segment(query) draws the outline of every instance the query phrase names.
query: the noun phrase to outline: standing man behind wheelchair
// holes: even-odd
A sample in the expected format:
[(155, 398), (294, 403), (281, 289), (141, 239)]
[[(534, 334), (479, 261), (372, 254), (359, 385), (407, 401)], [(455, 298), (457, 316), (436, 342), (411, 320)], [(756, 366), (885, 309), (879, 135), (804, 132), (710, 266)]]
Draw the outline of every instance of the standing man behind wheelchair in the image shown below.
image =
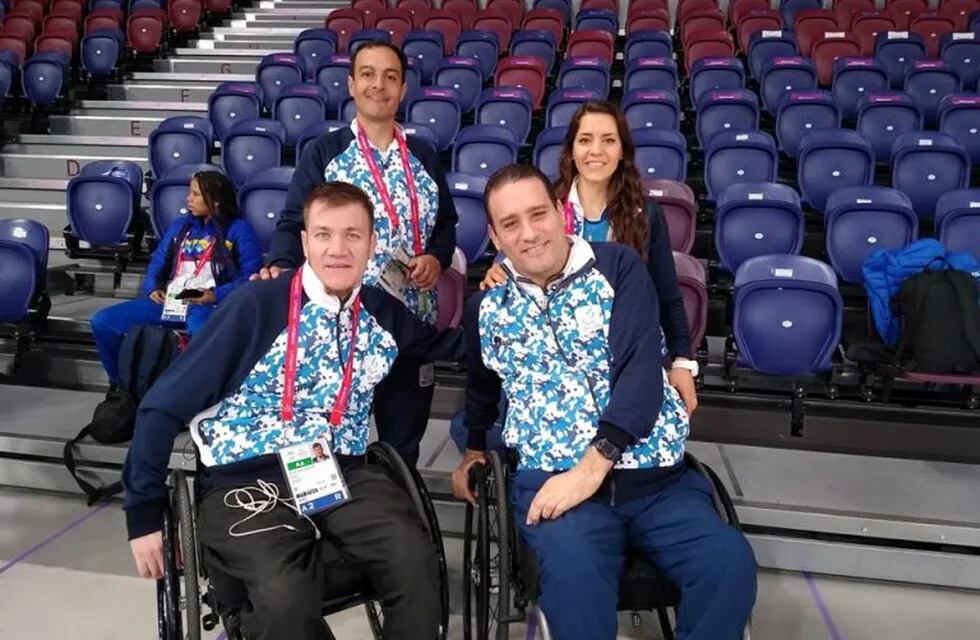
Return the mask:
[[(378, 214), (374, 220), (378, 243), (365, 276), (365, 283), (384, 286), (422, 320), (433, 324), (438, 316), (436, 285), (442, 271), (450, 266), (455, 248), (457, 214), (437, 153), (423, 142), (407, 138), (395, 119), (406, 92), (406, 57), (395, 45), (374, 41), (361, 46), (352, 57), (348, 86), (356, 107), (356, 116), (350, 127), (325, 134), (309, 145), (298, 162), (270, 249), (269, 265), (255, 277), (276, 278), (283, 268), (295, 267), (303, 260), (299, 238), (302, 227), (301, 206), (312, 187), (325, 181), (336, 180), (354, 184), (370, 195)], [(397, 359), (389, 375), (379, 384), (373, 409), (380, 439), (394, 446), (410, 466), (415, 466), (419, 455), (419, 444), (428, 424), (434, 389), (433, 360), (404, 355)]]
[(471, 466), (483, 461), (487, 430), (494, 424), (501, 390), (507, 394), (509, 409), (503, 432), (504, 442), (520, 456), (511, 496), (517, 528), (542, 569), (540, 602), (555, 640), (610, 640), (616, 637), (618, 589), (627, 547), (650, 559), (682, 591), (676, 628), (677, 640), (734, 640), (741, 637), (756, 596), (756, 563), (746, 539), (716, 514), (707, 480), (683, 464), (684, 443), (689, 431), (688, 417), (676, 390), (666, 382), (661, 362), (657, 293), (637, 253), (617, 243), (591, 244), (565, 234), (560, 202), (546, 177), (533, 167), (512, 165), (499, 171), (488, 182), (485, 193), (490, 235), (497, 249), (506, 253), (507, 283), (469, 299), (465, 320), (468, 374), (466, 396), (468, 451), (452, 477), (456, 496), (475, 501), (467, 482)]
[[(327, 538), (346, 556), (365, 567), (384, 609), (384, 638), (430, 640), (437, 636), (441, 609), (437, 561), (431, 541), (409, 497), (381, 470), (364, 463), (373, 391), (399, 354), (459, 360), (465, 356), (460, 332), (439, 333), (385, 291), (361, 284), (376, 243), (372, 203), (363, 190), (335, 181), (314, 187), (304, 205), (303, 251), (307, 259), (300, 269), (274, 280), (249, 283), (226, 300), (184, 354), (167, 369), (142, 402), (123, 475), (128, 533), (139, 574), (158, 579), (163, 573), (161, 518), (167, 499), (167, 467), (176, 434), (188, 422), (201, 459), (198, 535), (209, 567), (244, 583), (251, 606), (241, 618), (248, 637), (263, 640), (320, 640), (327, 637), (321, 613), (324, 578), (317, 541)], [(314, 463), (316, 444), (328, 459)]]

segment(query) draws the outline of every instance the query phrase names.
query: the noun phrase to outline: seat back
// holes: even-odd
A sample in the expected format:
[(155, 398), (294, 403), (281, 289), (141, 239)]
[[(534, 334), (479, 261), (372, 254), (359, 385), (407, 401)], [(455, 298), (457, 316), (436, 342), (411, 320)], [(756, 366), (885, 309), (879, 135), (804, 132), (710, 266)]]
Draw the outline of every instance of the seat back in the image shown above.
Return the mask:
[(547, 127), (564, 127), (569, 125), (574, 115), (584, 103), (601, 99), (599, 93), (586, 89), (558, 89), (549, 96), (545, 122)]
[(980, 33), (974, 32), (945, 34), (941, 40), (940, 58), (958, 72), (965, 88), (976, 88), (978, 77), (980, 73)]
[(777, 183), (763, 182), (740, 182), (731, 184), (723, 190), (718, 198), (715, 220), (715, 242), (722, 268), (731, 273), (735, 273), (740, 265), (747, 260), (757, 256), (773, 254), (798, 254), (802, 248), (805, 223), (799, 197), (791, 187)]
[(224, 173), (220, 167), (208, 164), (198, 165), (180, 165), (173, 168), (166, 174), (154, 182), (151, 194), (150, 218), (151, 226), (154, 236), (158, 239), (162, 238), (166, 231), (176, 219), (189, 214), (187, 199), (189, 191), (189, 183), (194, 174), (203, 171), (216, 171)]
[(314, 141), (321, 136), (343, 128), (350, 127), (349, 123), (339, 120), (324, 120), (309, 125), (299, 137), (296, 143), (296, 163), (300, 163), (303, 152), (307, 145)]
[(533, 113), (533, 109), (530, 95), (526, 90), (515, 87), (487, 88), (481, 95), (477, 102), (474, 119), (476, 124), (495, 125), (505, 127), (512, 132), (519, 145), (525, 142), (530, 132)]
[(301, 58), (292, 53), (275, 53), (264, 56), (257, 67), (255, 79), (262, 89), (264, 106), (271, 109), (279, 95), (285, 87), (302, 83), (305, 75), (302, 66)]
[(156, 51), (162, 41), (165, 30), (165, 23), (162, 17), (154, 13), (138, 13), (130, 15), (127, 21), (127, 37), (129, 45), (136, 53), (151, 53)]
[(861, 49), (861, 56), (873, 56), (875, 51), (875, 44), (878, 34), (897, 30), (897, 26), (891, 16), (887, 12), (871, 10), (856, 14), (852, 20), (850, 29), (857, 40)]
[(797, 57), (799, 52), (795, 36), (791, 31), (781, 30), (755, 32), (750, 36), (747, 55), (752, 78), (761, 79), (765, 62), (771, 59)]
[(73, 236), (89, 243), (94, 247), (119, 245), (126, 241), (126, 235), (135, 212), (132, 187), (125, 179), (112, 176), (91, 176), (79, 175), (69, 181), (66, 194), (69, 224)]
[(580, 9), (576, 15), (575, 22), (574, 31), (583, 31), (594, 30), (607, 32), (615, 36), (618, 31), (618, 21), (617, 12), (606, 9)]
[(481, 93), (483, 84), (483, 76), (480, 64), (474, 57), (444, 57), (437, 66), (433, 75), (433, 84), (442, 87), (452, 87), (457, 93), (459, 105), (463, 112), (468, 112), (472, 109)]
[(37, 293), (43, 291), (46, 279), (49, 249), (50, 235), (47, 227), (38, 221), (26, 219), (0, 219), (0, 239), (19, 243), (29, 247), (35, 257), (36, 277), (36, 285)]
[(398, 9), (388, 9), (378, 14), (374, 25), (375, 29), (383, 30), (388, 32), (390, 38), (390, 42), (396, 46), (401, 47), (404, 41), (405, 35), (413, 29), (412, 15)]
[(222, 142), (222, 161), (229, 178), (236, 188), (241, 188), (247, 181), (249, 177), (265, 169), (277, 167), (281, 164), (282, 148), (285, 142), (285, 129), (279, 121), (258, 119), (239, 123), (233, 126), (227, 136)]
[(247, 221), (259, 240), (264, 255), (268, 252), (272, 237), (275, 231), (280, 213), (284, 206), (294, 170), (292, 167), (273, 167), (251, 174), (239, 192), (239, 207), (242, 217)]
[(112, 75), (117, 68), (118, 62), (122, 53), (125, 36), (120, 30), (116, 29), (93, 31), (82, 39), (80, 56), (83, 69), (91, 75), (96, 76)]
[(737, 27), (738, 43), (740, 51), (747, 52), (749, 47), (751, 36), (756, 33), (763, 31), (772, 31), (781, 30), (783, 26), (781, 15), (777, 11), (766, 9), (759, 11), (754, 11), (746, 15), (738, 22)]
[(610, 32), (597, 30), (589, 30), (587, 31), (575, 31), (569, 35), (566, 53), (566, 58), (579, 57), (601, 58), (611, 65), (614, 58), (614, 38)]
[(608, 97), (610, 86), (610, 66), (603, 58), (595, 58), (575, 57), (564, 60), (560, 67), (557, 88), (564, 89), (584, 89), (589, 90), (599, 95), (602, 100)]
[(863, 186), (872, 184), (874, 169), (874, 153), (866, 138), (857, 132), (843, 129), (812, 130), (801, 138), (797, 163), (797, 180), (803, 201), (818, 210), (823, 210), (828, 196), (838, 189), (850, 186)]
[(651, 8), (647, 9), (639, 9), (630, 12), (627, 22), (627, 35), (641, 31), (650, 31), (652, 30), (669, 32), (671, 23), (669, 12), (663, 8)]
[(262, 89), (257, 83), (228, 82), (220, 84), (214, 92), (208, 97), (208, 112), (209, 118), (214, 128), (215, 137), (220, 140), (224, 139), (235, 124), (260, 118), (261, 113)]
[(835, 32), (839, 31), (836, 17), (831, 9), (805, 9), (796, 14), (793, 24), (801, 55), (811, 58), (814, 45), (827, 32)]
[(697, 207), (693, 191), (686, 184), (672, 180), (658, 179), (643, 180), (644, 191), (646, 196), (656, 201), (664, 213), (670, 237), (670, 245), (673, 252), (689, 253), (693, 247), (696, 229)]
[(495, 76), (500, 55), (499, 41), (494, 33), (470, 30), (460, 34), (455, 50), (455, 56), (475, 58), (479, 62), (484, 78), (490, 78)]
[(842, 31), (825, 33), (813, 45), (812, 54), (819, 84), (826, 86), (831, 86), (833, 71), (833, 64), (837, 59), (847, 57), (855, 57), (861, 55), (861, 47), (857, 40), (851, 34)]
[(847, 57), (835, 60), (832, 82), (832, 92), (843, 117), (848, 119), (855, 118), (860, 100), (866, 95), (886, 91), (889, 86), (888, 76), (885, 71), (874, 58)]
[(892, 148), (895, 141), (902, 134), (923, 129), (923, 114), (908, 94), (900, 92), (879, 92), (866, 95), (859, 103), (856, 129), (870, 142), (877, 163), (887, 163), (891, 161)]
[(344, 101), (350, 97), (347, 80), (350, 74), (351, 56), (344, 54), (339, 54), (330, 57), (328, 61), (319, 68), (316, 74), (316, 83), (327, 90), (328, 100), (327, 107), (329, 113), (336, 113)]
[(892, 186), (906, 193), (912, 202), (913, 210), (920, 216), (933, 216), (938, 198), (946, 192), (969, 187), (971, 167), (970, 159), (962, 145), (953, 137), (940, 133), (919, 131), (904, 134), (898, 137), (894, 143), (892, 157)]
[(713, 201), (731, 185), (744, 182), (775, 182), (778, 172), (778, 156), (775, 142), (769, 134), (759, 131), (724, 131), (712, 137), (707, 146), (704, 172), (709, 201)]
[(964, 147), (974, 165), (980, 165), (980, 96), (973, 94), (954, 94), (945, 97), (941, 100), (939, 110), (939, 130), (957, 139)]
[(876, 10), (875, 0), (838, 0), (833, 3), (833, 9), (839, 28), (846, 30), (851, 30), (855, 16), (863, 12), (871, 12)]
[(763, 106), (771, 113), (775, 114), (785, 94), (792, 91), (805, 91), (817, 88), (817, 80), (816, 71), (810, 59), (801, 57), (777, 57), (764, 63), (762, 74), (760, 78), (760, 94)]
[(62, 89), (69, 72), (70, 56), (61, 52), (37, 53), (27, 60), (22, 67), (21, 72), (22, 85), (25, 95), (31, 103), (40, 106), (51, 106), (61, 97)]
[(635, 90), (626, 94), (621, 103), (621, 107), (630, 129), (651, 128), (658, 128), (678, 130), (680, 125), (680, 101), (676, 92), (663, 90), (659, 91)]
[(555, 127), (544, 129), (539, 133), (535, 141), (533, 152), (533, 164), (547, 176), (553, 180), (557, 179), (559, 172), (559, 160), (567, 132), (567, 127)]
[(362, 46), (368, 43), (377, 41), (391, 43), (391, 34), (385, 29), (366, 28), (358, 31), (351, 35), (346, 50), (347, 54), (352, 56)]
[(735, 55), (734, 43), (730, 35), (725, 31), (715, 31), (706, 32), (697, 32), (689, 36), (685, 45), (685, 67), (689, 74), (694, 62), (703, 57), (731, 57)]
[(337, 38), (337, 50), (343, 52), (347, 51), (351, 37), (357, 32), (364, 28), (364, 14), (360, 11), (352, 9), (335, 9), (327, 15), (324, 24), (325, 28), (335, 33)]
[(177, 117), (165, 119), (149, 136), (148, 141), (151, 170), (155, 176), (161, 177), (167, 174), (173, 167), (185, 164), (198, 164), (207, 163), (210, 158), (213, 133), (211, 123), (204, 118), (192, 117)]
[(720, 132), (750, 131), (758, 129), (760, 116), (758, 102), (754, 92), (747, 90), (733, 90), (729, 91), (710, 91), (702, 95), (699, 102), (696, 131), (699, 142), (703, 147), (708, 144), (712, 136)]
[(533, 108), (537, 109), (541, 107), (544, 96), (546, 80), (546, 72), (542, 61), (534, 57), (524, 57), (510, 56), (501, 60), (498, 66), (494, 83), (498, 87), (519, 87), (524, 89), (531, 95)]
[(564, 25), (562, 14), (556, 10), (546, 9), (536, 9), (525, 14), (521, 27), (523, 31), (543, 30), (552, 34), (554, 43), (556, 47), (560, 47), (563, 43), (564, 37)]
[(653, 90), (665, 90), (676, 91), (678, 86), (678, 71), (675, 62), (669, 57), (662, 58), (638, 58), (628, 62), (623, 90), (627, 92), (640, 89)]
[(697, 108), (699, 97), (708, 91), (723, 90), (736, 90), (745, 88), (745, 70), (739, 58), (702, 58), (693, 64), (689, 80), (689, 94), (693, 105)]
[(35, 259), (32, 250), (23, 244), (5, 239), (0, 239), (0, 322), (20, 322), (28, 318), (31, 302), (34, 297), (36, 284)]
[(169, 0), (168, 5), (168, 14), (170, 22), (176, 32), (193, 32), (197, 29), (202, 17), (203, 11), (203, 3), (199, 0)]
[(452, 145), (461, 126), (462, 111), (458, 92), (450, 87), (425, 87), (407, 98), (406, 111), (406, 122), (425, 125), (433, 129), (437, 134), (440, 150), (448, 149)]
[(276, 119), (283, 125), (285, 132), (285, 142), (287, 146), (295, 146), (299, 138), (310, 125), (327, 119), (329, 95), (325, 88), (317, 85), (299, 84), (286, 87), (279, 95), (274, 104), (273, 112)]
[(797, 156), (800, 138), (811, 129), (836, 128), (841, 125), (841, 116), (833, 95), (828, 91), (793, 91), (786, 95), (777, 112), (776, 125), (776, 137), (781, 151), (792, 158)]
[(632, 135), (635, 149), (635, 163), (642, 179), (662, 179), (686, 182), (689, 160), (686, 139), (681, 133), (675, 130), (668, 130), (647, 128), (633, 131)]
[(501, 51), (509, 51), (510, 40), (513, 29), (513, 25), (510, 19), (506, 16), (492, 10), (484, 9), (478, 11), (472, 23), (473, 30), (481, 30), (493, 32), (497, 35), (500, 45)]
[(937, 237), (948, 251), (961, 251), (969, 253), (980, 261), (980, 189), (973, 188), (951, 191), (943, 194), (937, 202), (935, 221)]
[(482, 261), (489, 243), (488, 222), (484, 200), (484, 190), (488, 179), (484, 176), (456, 173), (449, 173), (446, 178), (458, 215), (456, 234), (458, 247), (463, 251), (466, 261), (471, 264)]
[(511, 131), (498, 125), (472, 125), (461, 130), (454, 144), (452, 170), (456, 172), (474, 175), (482, 175), (488, 177), (500, 168), (517, 162), (518, 145)]
[(428, 31), (436, 31), (442, 33), (444, 37), (444, 55), (450, 55), (455, 51), (458, 39), (463, 29), (463, 26), (459, 17), (448, 12), (447, 6), (448, 2), (444, 4), (441, 14), (434, 14), (425, 21), (424, 29)]
[(909, 26), (909, 30), (922, 36), (925, 44), (928, 57), (936, 59), (939, 55), (941, 36), (955, 31), (955, 24), (952, 20), (934, 12), (924, 12), (912, 18)]
[(438, 32), (421, 30), (416, 30), (406, 34), (402, 48), (407, 58), (415, 60), (423, 83), (430, 83), (432, 75), (443, 56), (444, 47), (442, 34)]
[(918, 34), (904, 31), (879, 33), (877, 37), (875, 48), (875, 57), (884, 69), (888, 76), (890, 85), (894, 88), (901, 88), (906, 71), (913, 61), (925, 59), (927, 57), (926, 46), (922, 37)]
[(938, 110), (940, 101), (944, 96), (961, 91), (964, 85), (958, 73), (952, 66), (941, 60), (922, 60), (913, 62), (906, 74), (903, 90), (913, 99), (922, 112), (927, 123), (934, 124), (938, 121)]
[[(458, 271), (455, 267), (444, 270), (441, 274), (437, 282), (438, 310), (438, 316), (436, 320), (436, 327), (441, 330), (459, 327), (463, 316), (466, 280), (465, 275), (465, 258), (461, 258), (464, 264), (463, 272)], [(461, 252), (458, 247), (457, 253)]]
[(338, 43), (336, 33), (328, 29), (314, 28), (301, 31), (294, 43), (294, 54), (302, 60), (302, 65), (305, 71), (305, 79), (313, 80), (321, 64), (337, 53)]
[(673, 43), (668, 31), (662, 31), (645, 29), (631, 32), (627, 37), (624, 52), (624, 59), (628, 66), (631, 61), (641, 58), (670, 58), (673, 54)]

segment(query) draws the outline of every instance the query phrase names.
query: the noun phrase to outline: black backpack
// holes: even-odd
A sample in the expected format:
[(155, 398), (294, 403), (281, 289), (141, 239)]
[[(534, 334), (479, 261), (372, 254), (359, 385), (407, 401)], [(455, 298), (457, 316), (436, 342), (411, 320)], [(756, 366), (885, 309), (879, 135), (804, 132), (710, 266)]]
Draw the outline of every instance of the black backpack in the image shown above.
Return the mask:
[(64, 446), (64, 463), (78, 485), (87, 496), (89, 505), (110, 497), (121, 491), (121, 482), (115, 482), (109, 485), (97, 487), (78, 475), (73, 449), (78, 442), (88, 436), (103, 444), (116, 444), (130, 441), (133, 436), (137, 407), (154, 382), (180, 353), (181, 340), (173, 330), (151, 325), (143, 325), (131, 329), (124, 338), (119, 355), (120, 375), (120, 385), (106, 393), (106, 398), (96, 408), (91, 422)]

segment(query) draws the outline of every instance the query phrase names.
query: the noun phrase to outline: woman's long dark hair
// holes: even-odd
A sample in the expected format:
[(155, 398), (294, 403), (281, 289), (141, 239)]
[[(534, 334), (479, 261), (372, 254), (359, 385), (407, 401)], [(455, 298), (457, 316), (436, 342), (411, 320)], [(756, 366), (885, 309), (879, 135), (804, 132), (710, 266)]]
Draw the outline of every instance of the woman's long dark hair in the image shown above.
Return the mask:
[(631, 247), (646, 259), (649, 239), (649, 222), (644, 208), (643, 191), (639, 172), (635, 164), (635, 149), (628, 125), (622, 112), (614, 105), (605, 101), (589, 101), (582, 105), (571, 120), (560, 156), (559, 165), (560, 170), (556, 185), (557, 195), (562, 202), (566, 201), (578, 171), (574, 163), (573, 149), (582, 118), (588, 114), (610, 115), (615, 121), (623, 152), (623, 158), (610, 178), (607, 195), (607, 212), (613, 236), (616, 241)]
[(219, 171), (201, 171), (193, 174), (192, 179), (196, 180), (203, 199), (210, 212), (210, 219), (214, 222), (218, 235), (216, 247), (212, 259), (234, 269), (236, 260), (229, 253), (225, 244), (228, 228), (232, 220), (240, 216), (235, 189), (229, 179)]

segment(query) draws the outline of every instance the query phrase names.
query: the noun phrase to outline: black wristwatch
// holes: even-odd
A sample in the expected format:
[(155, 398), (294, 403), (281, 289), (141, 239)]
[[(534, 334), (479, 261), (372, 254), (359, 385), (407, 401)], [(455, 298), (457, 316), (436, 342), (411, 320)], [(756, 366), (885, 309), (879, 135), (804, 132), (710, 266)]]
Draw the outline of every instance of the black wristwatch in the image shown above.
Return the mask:
[(613, 462), (618, 462), (623, 453), (621, 449), (612, 442), (606, 438), (598, 438), (591, 443), (604, 458)]

